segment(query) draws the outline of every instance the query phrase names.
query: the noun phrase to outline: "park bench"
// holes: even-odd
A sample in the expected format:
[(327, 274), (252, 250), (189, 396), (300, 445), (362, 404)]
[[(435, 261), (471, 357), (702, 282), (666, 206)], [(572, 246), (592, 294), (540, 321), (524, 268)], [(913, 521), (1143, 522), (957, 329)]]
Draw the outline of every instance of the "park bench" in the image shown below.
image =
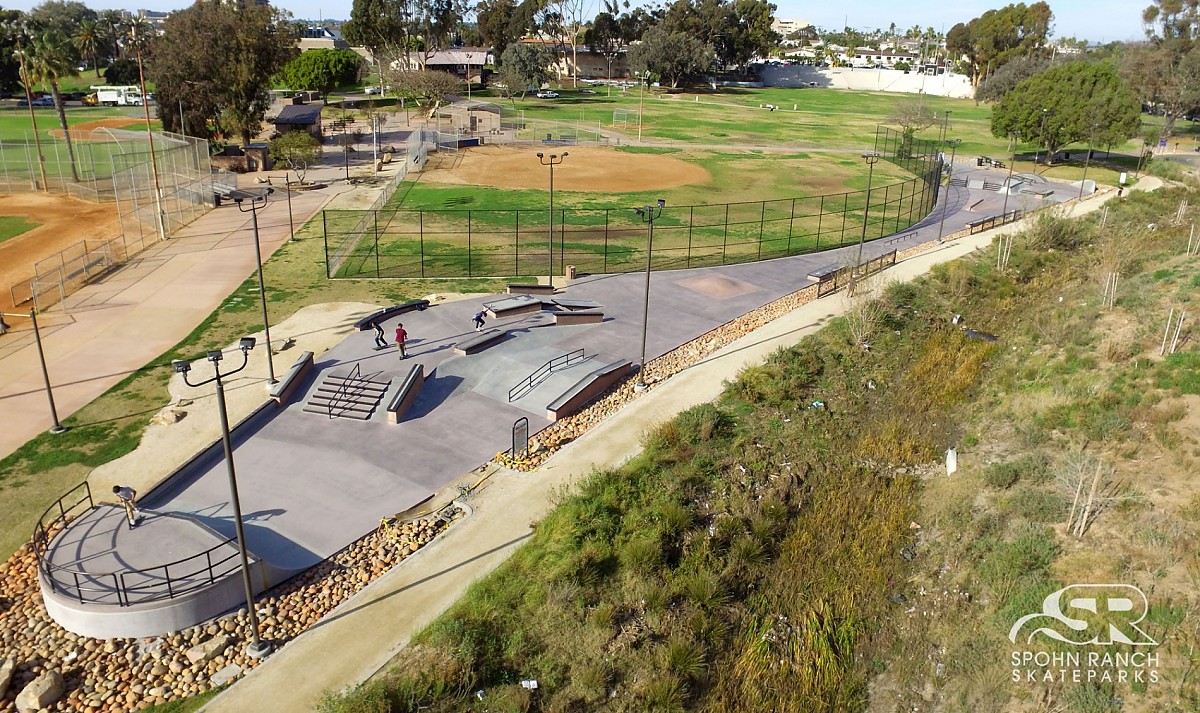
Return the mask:
[(429, 300), (415, 300), (390, 307), (374, 312), (359, 320), (355, 324), (356, 329), (360, 331), (365, 331), (373, 328), (373, 325), (377, 322), (381, 323), (395, 316), (416, 310), (422, 311), (429, 307)]
[[(400, 383), (400, 387), (396, 394), (389, 402), (386, 408), (388, 421), (392, 425), (400, 422), (417, 397), (425, 381), (423, 366), (419, 364), (413, 364), (408, 373)], [(393, 383), (397, 380), (393, 379)]]
[(461, 355), (468, 355), (476, 353), (502, 341), (507, 337), (507, 330), (487, 330), (474, 336), (462, 341), (458, 342), (454, 345), (454, 353)]
[(507, 294), (555, 294), (556, 288), (551, 285), (545, 285), (533, 283), (522, 283), (518, 284), (509, 284), (507, 287)]
[(566, 311), (566, 312), (554, 312), (554, 322), (556, 326), (574, 325), (581, 324), (593, 324), (603, 322), (604, 316), (602, 312), (596, 311)]
[(289, 399), (313, 368), (314, 362), (314, 353), (310, 351), (305, 351), (300, 356), (283, 376), (269, 391), (269, 397), (275, 401), (280, 406), (284, 406)]

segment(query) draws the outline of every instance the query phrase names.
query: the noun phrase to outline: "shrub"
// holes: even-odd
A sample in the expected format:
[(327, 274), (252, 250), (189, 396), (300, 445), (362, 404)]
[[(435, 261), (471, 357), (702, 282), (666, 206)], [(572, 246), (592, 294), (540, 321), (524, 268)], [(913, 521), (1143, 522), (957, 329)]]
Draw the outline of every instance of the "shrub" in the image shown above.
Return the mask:
[(1023, 577), (1043, 575), (1060, 550), (1059, 546), (1052, 530), (1035, 526), (1028, 526), (1011, 541), (997, 544), (981, 564), (978, 570), (980, 578), (985, 582), (992, 585), (1015, 582)]
[(1018, 463), (1012, 462), (991, 464), (984, 472), (983, 477), (986, 484), (994, 488), (1002, 490), (1008, 489), (1017, 483), (1020, 479), (1022, 471)]

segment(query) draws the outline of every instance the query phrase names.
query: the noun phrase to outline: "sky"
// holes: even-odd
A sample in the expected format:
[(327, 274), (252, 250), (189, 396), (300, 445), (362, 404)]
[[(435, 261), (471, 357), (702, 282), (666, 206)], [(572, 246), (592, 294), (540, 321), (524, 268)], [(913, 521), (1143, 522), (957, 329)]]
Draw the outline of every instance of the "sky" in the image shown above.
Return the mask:
[[(805, 19), (822, 28), (839, 29), (847, 25), (861, 30), (886, 29), (893, 21), (900, 30), (916, 25), (947, 32), (955, 23), (968, 21), (989, 9), (1005, 6), (1014, 0), (851, 0), (845, 3), (813, 2), (809, 0), (772, 0), (777, 6), (776, 17), (783, 19)], [(1139, 39), (1144, 37), (1140, 18), (1142, 10), (1151, 0), (1048, 0), (1054, 16), (1054, 36), (1102, 42)], [(352, 0), (272, 0), (273, 5), (289, 11), (297, 19), (346, 19), (349, 15)], [(135, 11), (140, 8), (161, 11), (180, 9), (191, 4), (191, 0), (140, 0), (134, 3), (118, 0), (84, 0), (85, 4), (97, 10), (112, 8)], [(0, 0), (0, 7), (27, 10), (40, 0)], [(584, 0), (598, 7), (599, 0)]]

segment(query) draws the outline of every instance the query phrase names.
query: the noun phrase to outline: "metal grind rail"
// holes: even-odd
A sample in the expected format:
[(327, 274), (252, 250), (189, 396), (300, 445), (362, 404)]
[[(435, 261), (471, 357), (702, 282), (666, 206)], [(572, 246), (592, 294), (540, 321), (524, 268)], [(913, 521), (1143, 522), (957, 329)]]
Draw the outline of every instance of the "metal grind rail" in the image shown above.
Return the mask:
[(556, 368), (565, 368), (586, 358), (583, 348), (558, 356), (546, 362), (515, 386), (508, 393), (508, 402), (512, 401), (523, 396), (545, 378)]
[[(361, 374), (361, 364), (355, 364), (353, 370), (345, 377), (327, 404), (328, 417), (331, 419), (338, 417), (353, 403), (350, 397), (350, 388), (353, 383), (358, 389), (362, 389), (359, 385)], [(345, 401), (346, 406), (338, 406)]]

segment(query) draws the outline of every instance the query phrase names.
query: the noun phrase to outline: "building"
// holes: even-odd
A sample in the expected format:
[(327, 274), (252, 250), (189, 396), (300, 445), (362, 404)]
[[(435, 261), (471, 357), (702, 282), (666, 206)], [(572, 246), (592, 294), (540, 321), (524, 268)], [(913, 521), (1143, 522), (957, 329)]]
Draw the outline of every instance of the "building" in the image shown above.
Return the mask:
[(301, 31), (298, 46), (302, 52), (313, 49), (350, 49), (350, 45), (341, 35), (340, 31), (328, 27), (308, 26)]
[(299, 103), (284, 106), (274, 120), (275, 130), (281, 134), (291, 131), (301, 130), (306, 131), (319, 141), (322, 136), (321, 111), (321, 105)]
[(462, 47), (448, 50), (436, 51), (426, 57), (419, 53), (409, 53), (406, 58), (397, 59), (391, 63), (392, 69), (419, 69), (423, 58), (425, 68), (431, 70), (446, 71), (474, 84), (482, 81), (484, 66), (494, 64), (494, 59), (489, 49), (476, 47)]

